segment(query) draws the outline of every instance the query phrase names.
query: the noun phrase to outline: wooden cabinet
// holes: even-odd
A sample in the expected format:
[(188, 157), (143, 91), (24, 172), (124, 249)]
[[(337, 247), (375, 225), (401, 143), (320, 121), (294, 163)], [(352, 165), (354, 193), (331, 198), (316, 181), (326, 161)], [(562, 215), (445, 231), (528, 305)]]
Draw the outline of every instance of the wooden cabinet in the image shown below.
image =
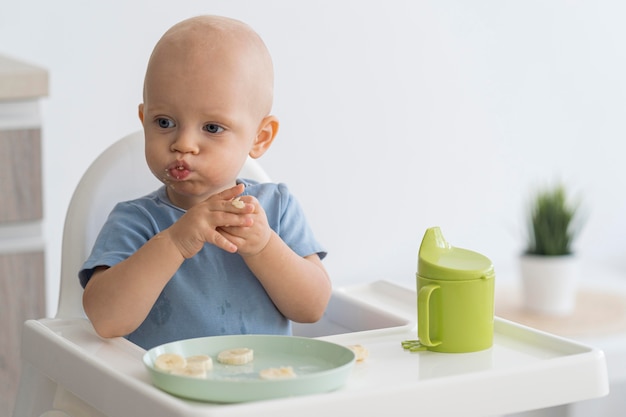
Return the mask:
[(43, 69), (11, 58), (0, 56), (0, 327), (2, 331), (0, 338), (0, 416), (11, 416), (20, 376), (20, 351), (22, 324), (27, 319), (44, 317), (46, 313), (45, 304), (45, 245), (42, 231), (43, 215), (41, 123), (39, 112), (39, 99), (47, 94), (49, 74)]
[(40, 129), (31, 129), (0, 130), (0, 196), (4, 196), (0, 205), (0, 223), (35, 221), (42, 219), (43, 212), (42, 205), (41, 138)]

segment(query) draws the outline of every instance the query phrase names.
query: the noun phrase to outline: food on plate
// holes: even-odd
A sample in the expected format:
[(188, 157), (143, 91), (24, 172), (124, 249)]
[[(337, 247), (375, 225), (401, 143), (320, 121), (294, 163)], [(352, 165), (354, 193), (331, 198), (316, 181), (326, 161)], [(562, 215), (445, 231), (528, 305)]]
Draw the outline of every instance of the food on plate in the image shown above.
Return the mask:
[(182, 368), (178, 368), (169, 372), (173, 375), (184, 376), (196, 378), (207, 378), (207, 371), (203, 367), (195, 366), (189, 366), (189, 364)]
[(240, 209), (245, 207), (245, 202), (240, 199), (240, 197), (235, 197), (231, 202), (231, 204), (235, 207)]
[(217, 359), (219, 363), (230, 365), (243, 365), (248, 363), (253, 360), (253, 350), (248, 348), (236, 348), (222, 351), (218, 354)]
[(171, 372), (174, 370), (185, 368), (187, 363), (186, 359), (182, 356), (178, 354), (174, 353), (163, 353), (157, 357), (154, 363), (155, 368), (159, 370), (167, 372)]
[(186, 358), (187, 364), (186, 368), (195, 368), (203, 370), (208, 371), (212, 370), (213, 366), (213, 362), (211, 357), (207, 355), (202, 354), (198, 355), (190, 356)]
[(293, 378), (297, 376), (292, 367), (290, 365), (285, 367), (273, 368), (268, 368), (260, 371), (259, 374), (260, 378), (266, 380), (284, 379)]
[(156, 358), (154, 364), (155, 368), (162, 371), (170, 373), (174, 375), (185, 376), (199, 378), (205, 378), (207, 375), (207, 371), (210, 371), (213, 367), (212, 357), (205, 355), (196, 355), (187, 357), (174, 353), (163, 353)]
[(356, 357), (356, 361), (359, 362), (364, 361), (369, 355), (369, 353), (368, 349), (363, 346), (359, 344), (354, 344), (356, 345), (351, 345), (345, 346), (350, 349), (354, 352)]

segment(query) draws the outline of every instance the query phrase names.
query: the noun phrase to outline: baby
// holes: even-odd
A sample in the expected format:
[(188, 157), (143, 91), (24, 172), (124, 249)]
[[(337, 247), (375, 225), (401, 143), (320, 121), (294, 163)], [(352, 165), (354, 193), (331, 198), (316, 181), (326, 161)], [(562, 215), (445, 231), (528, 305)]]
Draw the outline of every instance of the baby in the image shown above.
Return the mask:
[(117, 204), (102, 229), (91, 254), (78, 275), (84, 288), (83, 306), (97, 333), (104, 337), (124, 336), (146, 349), (174, 340), (214, 335), (255, 333), (290, 334), (290, 322), (316, 322), (323, 314), (331, 293), (330, 281), (321, 260), (326, 254), (314, 237), (299, 205), (284, 184), (261, 184), (237, 177), (248, 156), (258, 159), (266, 152), (276, 136), (279, 124), (277, 118), (270, 114), (273, 100), (273, 66), (268, 50), (259, 36), (247, 24), (224, 17), (198, 16), (176, 24), (159, 40), (149, 60), (144, 83), (143, 103), (139, 105), (139, 116), (145, 132), (145, 157), (150, 170), (165, 185), (147, 196)]

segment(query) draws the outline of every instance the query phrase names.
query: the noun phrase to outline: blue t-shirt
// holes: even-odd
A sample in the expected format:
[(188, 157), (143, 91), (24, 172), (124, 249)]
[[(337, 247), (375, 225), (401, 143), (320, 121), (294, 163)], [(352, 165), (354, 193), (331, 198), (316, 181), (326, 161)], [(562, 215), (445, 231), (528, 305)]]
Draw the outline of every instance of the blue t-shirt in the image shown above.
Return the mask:
[[(172, 341), (197, 337), (237, 334), (291, 334), (291, 324), (278, 310), (260, 283), (247, 266), (240, 255), (229, 253), (207, 242), (201, 251), (191, 258), (185, 260), (179, 269), (164, 288), (144, 322), (133, 332), (127, 336), (130, 341), (146, 349)], [(151, 238), (177, 221), (186, 211), (170, 203), (164, 186), (157, 190), (141, 198), (117, 204), (109, 216), (96, 240), (92, 252), (79, 273), (80, 284), (85, 287), (96, 267), (102, 266), (110, 267), (127, 258)], [(265, 183), (261, 184), (248, 180), (238, 180), (246, 185), (244, 195), (251, 195), (257, 198), (264, 209), (270, 226), (293, 251), (303, 257), (317, 253), (322, 258), (327, 254), (316, 240), (299, 205), (284, 184)]]

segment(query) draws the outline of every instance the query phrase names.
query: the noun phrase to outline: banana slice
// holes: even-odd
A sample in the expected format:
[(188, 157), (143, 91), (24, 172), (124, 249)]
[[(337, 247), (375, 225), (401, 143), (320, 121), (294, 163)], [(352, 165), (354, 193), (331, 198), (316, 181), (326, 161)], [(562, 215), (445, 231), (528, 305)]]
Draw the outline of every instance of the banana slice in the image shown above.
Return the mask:
[(183, 376), (197, 378), (202, 379), (207, 377), (207, 371), (202, 367), (196, 366), (192, 366), (188, 365), (182, 368), (173, 369), (170, 373), (173, 375)]
[(185, 368), (187, 360), (182, 356), (178, 354), (174, 353), (163, 353), (157, 357), (154, 363), (155, 368), (162, 371), (167, 372), (171, 372), (174, 370), (181, 369)]
[(235, 197), (231, 202), (231, 204), (235, 207), (240, 209), (245, 207), (245, 202), (241, 200), (240, 201), (240, 197)]
[(207, 355), (195, 355), (186, 358), (187, 363), (186, 368), (200, 369), (206, 371), (212, 370), (213, 366), (213, 362), (211, 357)]
[(217, 358), (218, 362), (223, 364), (234, 365), (243, 365), (248, 363), (253, 360), (253, 350), (248, 348), (236, 348), (222, 351), (218, 354)]
[(363, 361), (369, 356), (369, 352), (366, 348), (359, 344), (355, 344), (357, 345), (353, 345), (345, 346), (350, 349), (354, 352), (356, 357), (356, 361), (359, 362)]
[(259, 371), (259, 375), (261, 379), (269, 380), (282, 379), (287, 379), (296, 377), (297, 375), (291, 366), (286, 366), (288, 367), (270, 368)]

